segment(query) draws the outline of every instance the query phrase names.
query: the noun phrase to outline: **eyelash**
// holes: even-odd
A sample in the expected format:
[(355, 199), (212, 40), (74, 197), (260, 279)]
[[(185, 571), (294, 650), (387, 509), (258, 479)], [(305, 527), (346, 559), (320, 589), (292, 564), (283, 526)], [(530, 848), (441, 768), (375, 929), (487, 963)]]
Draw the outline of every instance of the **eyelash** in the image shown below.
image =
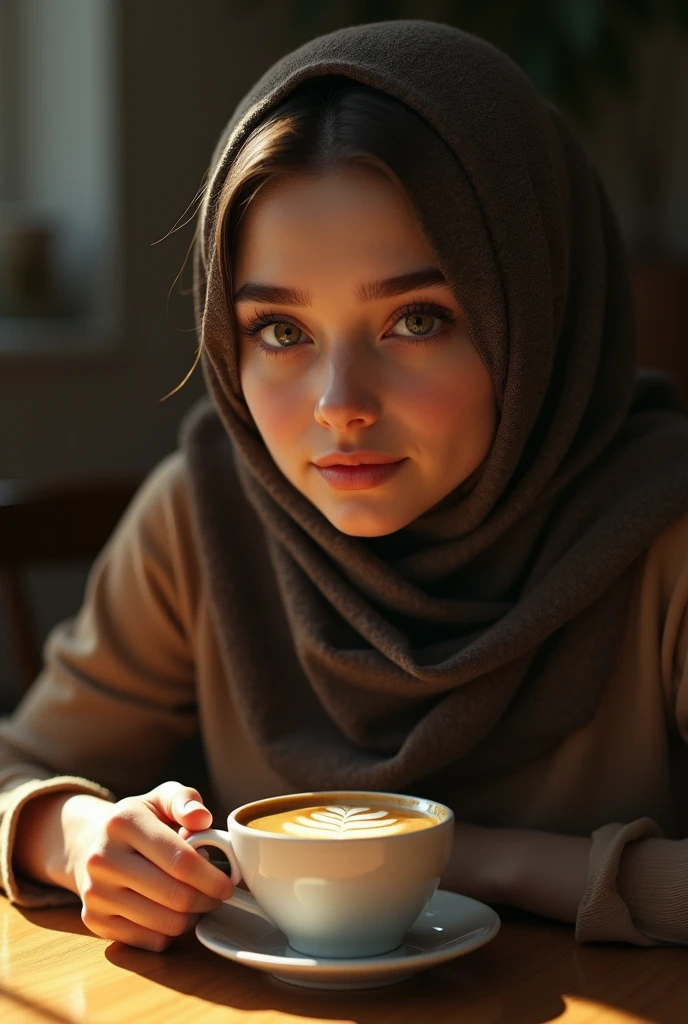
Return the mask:
[[(428, 300), (419, 300), (408, 304), (398, 311), (398, 315), (391, 325), (390, 330), (394, 328), (400, 321), (415, 313), (432, 316), (441, 321), (444, 326), (432, 335), (415, 337), (399, 336), (403, 341), (415, 345), (422, 345), (434, 342), (445, 335), (449, 329), (455, 325), (457, 318), (446, 308)], [(300, 345), (282, 346), (269, 346), (263, 343), (258, 336), (260, 331), (271, 323), (291, 323), (300, 330), (300, 326), (283, 314), (269, 311), (263, 314), (252, 317), (242, 331), (257, 348), (268, 355), (279, 355), (304, 346)]]

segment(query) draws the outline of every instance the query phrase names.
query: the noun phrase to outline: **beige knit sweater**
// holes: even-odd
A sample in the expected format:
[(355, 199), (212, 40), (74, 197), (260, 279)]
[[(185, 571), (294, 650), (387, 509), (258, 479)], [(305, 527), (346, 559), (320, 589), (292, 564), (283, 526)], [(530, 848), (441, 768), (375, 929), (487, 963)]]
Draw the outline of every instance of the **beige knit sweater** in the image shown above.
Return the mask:
[[(149, 475), (91, 570), (81, 611), (52, 630), (44, 647), (44, 670), (13, 714), (0, 720), (0, 884), (11, 901), (32, 907), (76, 903), (79, 897), (69, 891), (32, 882), (13, 871), (12, 854), (17, 822), (27, 801), (49, 789), (88, 792), (112, 800), (146, 790), (170, 777), (199, 788), (219, 828), (232, 807), (259, 797), (289, 792), (289, 786), (272, 772), (241, 727), (223, 679), (214, 626), (193, 538), (185, 457), (177, 451), (164, 459)], [(485, 825), (528, 828), (593, 837), (587, 886), (575, 921), (577, 940), (626, 941), (637, 945), (688, 944), (688, 822), (688, 514), (663, 533), (637, 563), (637, 580), (625, 637), (612, 678), (591, 724), (568, 737), (552, 754), (500, 779), (465, 786), (461, 818)], [(209, 777), (192, 778), (177, 758), (188, 740), (202, 736)]]

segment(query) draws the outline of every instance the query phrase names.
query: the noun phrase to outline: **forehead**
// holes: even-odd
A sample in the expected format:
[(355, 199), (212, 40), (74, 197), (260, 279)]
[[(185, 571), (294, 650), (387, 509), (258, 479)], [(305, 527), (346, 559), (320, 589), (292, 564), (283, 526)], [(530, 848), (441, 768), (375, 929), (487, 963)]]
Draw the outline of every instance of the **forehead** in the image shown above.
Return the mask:
[(419, 228), (410, 202), (400, 188), (380, 175), (346, 170), (315, 177), (292, 176), (263, 188), (250, 204), (240, 222), (236, 240), (234, 267), (235, 289), (249, 278), (258, 278), (271, 283), (288, 284), (307, 277), (315, 281), (329, 274), (350, 274), (358, 279), (377, 272), (392, 273), (435, 261), (432, 249)]

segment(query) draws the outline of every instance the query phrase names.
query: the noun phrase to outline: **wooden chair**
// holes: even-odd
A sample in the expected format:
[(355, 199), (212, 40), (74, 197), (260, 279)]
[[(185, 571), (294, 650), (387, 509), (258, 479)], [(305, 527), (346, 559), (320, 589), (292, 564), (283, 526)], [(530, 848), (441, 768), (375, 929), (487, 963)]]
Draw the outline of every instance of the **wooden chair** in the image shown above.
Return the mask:
[(25, 693), (36, 678), (42, 666), (41, 649), (37, 641), (22, 574), (30, 564), (92, 561), (104, 546), (143, 478), (130, 476), (39, 483), (16, 480), (0, 480), (0, 582), (3, 591), (8, 636), (17, 666), (21, 694)]

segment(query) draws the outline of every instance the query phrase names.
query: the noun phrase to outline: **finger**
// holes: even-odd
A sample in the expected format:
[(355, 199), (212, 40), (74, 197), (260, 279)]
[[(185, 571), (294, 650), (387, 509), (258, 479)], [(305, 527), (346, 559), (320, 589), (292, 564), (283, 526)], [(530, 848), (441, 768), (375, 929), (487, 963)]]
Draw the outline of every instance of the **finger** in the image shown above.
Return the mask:
[(103, 919), (107, 921), (109, 917), (121, 917), (149, 930), (172, 938), (185, 933), (189, 927), (189, 918), (193, 916), (198, 921), (200, 914), (193, 915), (175, 910), (151, 900), (135, 891), (117, 886), (101, 887), (97, 895), (92, 895), (91, 904), (96, 913)]
[[(177, 831), (178, 835), (182, 838), (186, 840), (192, 833), (193, 835), (193, 830), (188, 829), (183, 826), (180, 826)], [(210, 854), (206, 849), (202, 848), (197, 848), (197, 852), (206, 859), (210, 859)]]
[(132, 802), (125, 805), (108, 820), (105, 827), (109, 839), (116, 845), (130, 847), (171, 877), (215, 899), (226, 899), (233, 891), (231, 880), (218, 868), (201, 856), (172, 829), (165, 825), (148, 807), (145, 799), (142, 803)]
[(212, 823), (212, 814), (204, 804), (201, 795), (195, 788), (184, 786), (177, 782), (171, 781), (164, 783), (152, 790), (148, 797), (154, 807), (162, 811), (167, 819), (183, 825), (193, 831), (203, 830), (210, 827)]
[(115, 915), (103, 917), (95, 913), (84, 910), (82, 914), (82, 919), (87, 928), (94, 934), (105, 939), (123, 942), (127, 945), (155, 952), (161, 952), (168, 947), (171, 941), (170, 937), (134, 923), (120, 916)]
[(129, 850), (124, 850), (118, 854), (109, 856), (98, 869), (97, 890), (113, 887), (130, 889), (159, 905), (181, 913), (205, 913), (219, 908), (222, 904), (220, 899), (209, 896), (193, 887), (173, 878), (136, 852)]

